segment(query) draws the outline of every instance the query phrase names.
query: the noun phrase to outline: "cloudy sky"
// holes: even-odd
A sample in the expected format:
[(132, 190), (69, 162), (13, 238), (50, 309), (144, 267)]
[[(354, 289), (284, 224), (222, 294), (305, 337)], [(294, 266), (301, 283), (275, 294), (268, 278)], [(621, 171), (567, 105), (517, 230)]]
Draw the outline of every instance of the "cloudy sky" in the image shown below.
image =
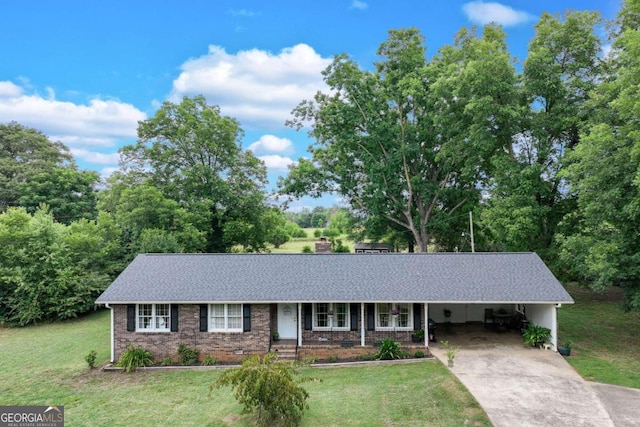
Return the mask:
[[(336, 54), (347, 53), (364, 68), (371, 69), (377, 48), (386, 38), (388, 29), (416, 27), (426, 36), (429, 57), (441, 46), (452, 43), (454, 34), (463, 26), (482, 25), (495, 21), (505, 26), (511, 52), (521, 60), (525, 58), (527, 45), (533, 34), (533, 26), (542, 12), (561, 13), (567, 9), (598, 10), (607, 18), (614, 18), (619, 8), (619, 0), (504, 0), (500, 2), (449, 0), (331, 0), (316, 1), (194, 0), (93, 0), (23, 0), (3, 2), (0, 16), (0, 123), (14, 121), (38, 129), (69, 146), (81, 168), (97, 170), (105, 177), (116, 169), (121, 146), (135, 142), (137, 122), (152, 116), (164, 100), (178, 101), (184, 96), (204, 95), (209, 103), (220, 105), (223, 114), (237, 118), (245, 131), (243, 145), (265, 161), (272, 184), (285, 173), (288, 165), (306, 154), (310, 141), (304, 131), (297, 132), (283, 125), (296, 105), (324, 88), (321, 73)], [(311, 206), (319, 202), (303, 200), (293, 207)]]

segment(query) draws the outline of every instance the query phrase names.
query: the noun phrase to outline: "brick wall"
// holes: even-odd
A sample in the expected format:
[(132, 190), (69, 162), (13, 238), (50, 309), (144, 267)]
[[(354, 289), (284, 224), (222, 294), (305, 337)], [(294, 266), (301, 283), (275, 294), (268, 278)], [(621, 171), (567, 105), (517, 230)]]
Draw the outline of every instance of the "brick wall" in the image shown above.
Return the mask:
[(239, 361), (248, 355), (265, 353), (269, 350), (270, 327), (270, 306), (265, 304), (251, 304), (251, 331), (227, 333), (221, 332), (199, 332), (199, 305), (179, 305), (179, 317), (178, 332), (127, 332), (127, 305), (114, 305), (114, 340), (115, 360), (118, 360), (122, 353), (130, 343), (137, 347), (141, 347), (150, 351), (156, 361), (160, 362), (164, 357), (171, 357), (175, 362), (177, 358), (177, 347), (181, 343), (189, 347), (200, 350), (200, 358), (210, 356), (220, 361)]

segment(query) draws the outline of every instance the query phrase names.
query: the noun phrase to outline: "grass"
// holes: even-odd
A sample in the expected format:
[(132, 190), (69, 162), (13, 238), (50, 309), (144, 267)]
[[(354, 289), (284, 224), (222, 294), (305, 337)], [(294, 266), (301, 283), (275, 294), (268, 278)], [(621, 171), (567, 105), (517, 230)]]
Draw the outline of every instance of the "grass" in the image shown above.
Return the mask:
[(640, 333), (640, 312), (623, 312), (621, 308), (623, 294), (620, 288), (612, 287), (602, 294), (596, 293), (571, 283), (567, 288), (575, 301), (574, 305), (565, 305), (558, 311), (559, 321), (559, 345), (568, 338), (573, 341), (572, 351), (567, 360), (584, 378), (588, 380), (636, 388), (640, 388)]
[[(216, 371), (137, 372), (133, 374), (108, 373), (95, 369), (90, 371), (83, 357), (93, 349), (98, 352), (97, 366), (107, 363), (109, 356), (109, 311), (103, 310), (72, 321), (21, 328), (0, 328), (0, 405), (64, 405), (67, 424), (77, 426), (148, 425), (211, 426), (251, 426), (253, 419), (244, 414), (229, 389), (217, 389), (211, 398), (207, 397), (208, 387), (220, 373)], [(302, 374), (322, 379), (321, 383), (304, 384), (310, 394), (308, 411), (303, 418), (302, 426), (341, 426), (432, 425), (436, 426), (491, 425), (485, 413), (461, 384), (437, 361), (424, 360), (400, 365), (383, 365), (313, 369), (309, 368)]]
[[(319, 241), (314, 235), (315, 228), (307, 228), (303, 230), (307, 233), (307, 238), (295, 238), (277, 248), (271, 246), (270, 249), (271, 253), (302, 253), (304, 246), (309, 246), (313, 252), (315, 249), (315, 243)], [(342, 240), (343, 244), (349, 247), (351, 253), (353, 254), (355, 242), (348, 239), (346, 235), (343, 235), (336, 238)]]

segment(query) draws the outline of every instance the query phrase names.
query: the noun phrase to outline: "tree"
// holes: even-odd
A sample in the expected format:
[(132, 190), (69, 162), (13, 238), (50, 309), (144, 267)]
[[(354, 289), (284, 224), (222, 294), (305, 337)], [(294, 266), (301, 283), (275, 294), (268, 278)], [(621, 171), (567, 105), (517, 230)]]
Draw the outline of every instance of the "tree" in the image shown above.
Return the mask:
[(508, 151), (499, 153), (495, 158), (488, 204), (482, 213), (482, 225), (492, 232), (496, 249), (511, 251), (537, 251), (548, 260), (552, 259), (551, 250), (558, 223), (565, 214), (575, 209), (575, 201), (561, 175), (566, 163), (566, 155), (578, 145), (590, 112), (587, 102), (591, 91), (597, 84), (600, 74), (598, 55), (601, 43), (595, 31), (601, 20), (597, 12), (567, 12), (563, 18), (544, 13), (535, 27), (536, 33), (530, 43), (522, 77), (523, 114), (517, 118), (513, 141)]
[(626, 292), (628, 308), (640, 309), (640, 235), (636, 227), (640, 220), (640, 128), (637, 121), (640, 105), (640, 0), (626, 0), (619, 14), (612, 51), (606, 59), (607, 72), (593, 94), (593, 100), (589, 106), (595, 111), (584, 132), (581, 142), (570, 156), (572, 163), (566, 170), (566, 176), (577, 196), (578, 212), (566, 214), (564, 222), (577, 225), (566, 233), (558, 235), (563, 263), (575, 277), (584, 278), (592, 289), (601, 290), (613, 284), (622, 283)]
[(287, 226), (287, 221), (283, 212), (279, 209), (275, 207), (272, 207), (265, 210), (261, 220), (262, 227), (264, 227), (266, 235), (266, 241), (272, 244), (275, 248), (279, 248), (283, 244), (289, 241), (292, 237), (289, 233)]
[(24, 325), (41, 321), (59, 320), (74, 317), (93, 308), (95, 299), (106, 287), (110, 279), (101, 268), (102, 243), (101, 234), (96, 224), (85, 220), (78, 221), (67, 226), (56, 222), (44, 206), (31, 215), (23, 208), (10, 208), (0, 216), (0, 322), (16, 323)]
[(250, 152), (242, 150), (240, 140), (242, 133), (239, 123), (233, 118), (221, 116), (219, 107), (207, 105), (203, 96), (191, 98), (185, 96), (180, 104), (165, 102), (154, 117), (139, 123), (137, 144), (122, 148), (124, 175), (133, 175), (132, 180), (147, 177), (166, 197), (183, 205), (187, 211), (203, 219), (197, 223), (199, 230), (206, 233), (206, 252), (227, 252), (236, 244), (250, 250), (260, 250), (264, 248), (264, 233), (257, 225), (265, 205), (265, 195), (263, 189), (266, 182), (266, 170), (264, 164)]
[(132, 254), (153, 252), (164, 253), (201, 252), (205, 246), (205, 233), (197, 229), (194, 225), (199, 220), (177, 202), (164, 196), (150, 181), (128, 185), (118, 182), (120, 177), (115, 177), (110, 180), (111, 187), (100, 194), (101, 200), (100, 206), (104, 209), (105, 214), (110, 214), (119, 228), (122, 241), (128, 246)]
[(382, 59), (374, 72), (363, 71), (345, 55), (338, 56), (324, 72), (325, 80), (333, 92), (328, 94), (318, 93), (313, 101), (303, 101), (295, 110), (290, 124), (300, 129), (309, 121), (316, 144), (311, 147), (312, 160), (300, 159), (280, 183), (281, 192), (295, 196), (306, 194), (318, 196), (325, 191), (336, 191), (346, 199), (364, 227), (368, 227), (372, 218), (384, 218), (385, 222), (408, 232), (420, 251), (425, 252), (433, 238), (448, 228), (450, 217), (463, 208), (467, 210), (479, 202), (480, 194), (478, 183), (486, 173), (489, 159), (497, 149), (508, 146), (512, 133), (510, 126), (513, 110), (512, 95), (515, 89), (515, 72), (504, 41), (505, 35), (497, 26), (487, 26), (481, 38), (466, 30), (461, 31), (454, 46), (445, 47), (431, 63), (426, 62), (423, 36), (415, 29), (389, 31), (389, 39), (380, 46), (378, 54)]
[(34, 213), (40, 204), (45, 203), (49, 206), (51, 213), (57, 221), (67, 224), (82, 218), (89, 219), (95, 219), (97, 215), (97, 195), (95, 187), (99, 180), (99, 173), (92, 171), (78, 171), (70, 167), (65, 168), (54, 168), (49, 171), (32, 175), (28, 181), (20, 183), (17, 188), (20, 194), (18, 204), (25, 207), (28, 211)]
[(95, 187), (99, 180), (97, 172), (79, 171), (67, 147), (59, 142), (52, 142), (38, 130), (25, 127), (15, 122), (0, 125), (0, 212), (11, 206), (24, 206), (33, 214), (41, 203), (47, 203), (56, 219), (67, 224), (74, 220), (82, 218), (96, 219), (96, 205)]
[[(279, 361), (276, 353), (269, 353), (263, 356), (252, 356), (245, 360), (240, 368), (226, 370), (209, 388), (209, 396), (216, 387), (231, 386), (238, 402), (244, 406), (244, 413), (255, 413), (258, 426), (282, 425), (287, 426), (294, 426), (299, 424), (304, 410), (308, 408), (306, 401), (309, 396), (307, 391), (300, 384), (294, 380), (294, 375), (297, 374), (296, 367), (290, 363)], [(302, 381), (309, 381), (303, 377)]]

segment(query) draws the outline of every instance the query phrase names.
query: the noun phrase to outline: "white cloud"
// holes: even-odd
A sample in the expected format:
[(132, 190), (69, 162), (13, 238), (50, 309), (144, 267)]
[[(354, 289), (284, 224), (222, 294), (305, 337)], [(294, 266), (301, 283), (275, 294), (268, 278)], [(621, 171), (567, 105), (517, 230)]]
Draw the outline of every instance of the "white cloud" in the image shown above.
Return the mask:
[(462, 8), (466, 16), (472, 22), (481, 25), (486, 25), (493, 22), (500, 24), (506, 27), (510, 26), (514, 26), (534, 20), (535, 16), (524, 11), (518, 11), (509, 6), (494, 2), (473, 1), (464, 4)]
[(235, 17), (252, 17), (260, 15), (259, 13), (249, 10), (245, 9), (241, 9), (239, 10), (229, 10), (229, 14)]
[(268, 169), (272, 169), (287, 170), (288, 166), (294, 162), (292, 159), (278, 155), (265, 155), (263, 156), (258, 156), (259, 159), (263, 161)]
[(356, 9), (363, 10), (368, 8), (368, 4), (366, 2), (357, 0), (353, 0), (351, 6), (352, 9)]
[(22, 88), (9, 81), (0, 81), (0, 98), (4, 98), (19, 97), (23, 92)]
[(243, 127), (267, 127), (273, 129), (281, 128), (290, 116), (290, 111), (303, 100), (312, 98), (318, 90), (327, 90), (320, 73), (330, 64), (331, 59), (322, 57), (311, 47), (305, 44), (298, 45), (284, 49), (277, 54), (257, 49), (240, 51), (235, 54), (227, 53), (223, 47), (211, 45), (207, 54), (195, 59), (190, 59), (181, 66), (182, 72), (174, 82), (170, 100), (177, 102), (184, 96), (204, 95), (209, 103), (220, 105), (223, 113), (238, 119)]
[(53, 141), (60, 141), (69, 147), (76, 159), (91, 164), (115, 168), (119, 159), (118, 153), (102, 153), (106, 149), (114, 150), (125, 142), (130, 142), (136, 138), (138, 121), (146, 119), (146, 114), (132, 105), (115, 100), (92, 99), (86, 104), (76, 104), (71, 102), (57, 100), (53, 88), (45, 88), (46, 96), (42, 96), (32, 90), (28, 80), (24, 80), (21, 85), (6, 81), (0, 81), (0, 123), (15, 121), (22, 125), (40, 130)]
[(54, 135), (73, 144), (82, 141), (91, 141), (95, 144), (106, 146), (113, 144), (113, 140), (117, 138), (132, 138), (136, 137), (137, 121), (146, 119), (146, 114), (132, 105), (112, 100), (91, 99), (87, 105), (81, 105), (70, 102), (56, 100), (54, 91), (47, 87), (47, 98), (43, 97), (37, 94), (25, 94), (24, 89), (10, 82), (0, 82), (0, 91), (5, 95), (0, 98), (0, 122), (6, 122), (15, 121), (23, 125), (35, 128), (50, 136)]
[(72, 148), (70, 151), (75, 157), (83, 160), (89, 163), (110, 166), (118, 163), (120, 157), (118, 153), (110, 153), (106, 154), (83, 149)]
[(280, 138), (276, 136), (272, 135), (262, 135), (259, 140), (249, 145), (248, 149), (255, 153), (275, 153), (291, 153), (293, 150), (293, 145), (290, 139), (284, 138)]

